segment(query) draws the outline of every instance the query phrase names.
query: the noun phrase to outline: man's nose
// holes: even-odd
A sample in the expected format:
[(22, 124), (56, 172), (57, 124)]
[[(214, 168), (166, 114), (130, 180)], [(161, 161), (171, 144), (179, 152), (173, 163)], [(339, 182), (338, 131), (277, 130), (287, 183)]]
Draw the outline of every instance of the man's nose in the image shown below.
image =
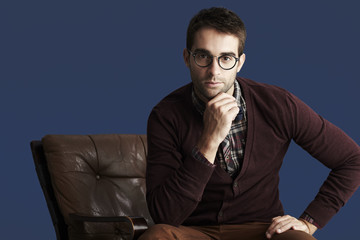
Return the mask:
[(214, 76), (219, 75), (222, 69), (221, 68), (219, 65), (216, 57), (214, 57), (212, 62), (208, 67), (208, 71)]

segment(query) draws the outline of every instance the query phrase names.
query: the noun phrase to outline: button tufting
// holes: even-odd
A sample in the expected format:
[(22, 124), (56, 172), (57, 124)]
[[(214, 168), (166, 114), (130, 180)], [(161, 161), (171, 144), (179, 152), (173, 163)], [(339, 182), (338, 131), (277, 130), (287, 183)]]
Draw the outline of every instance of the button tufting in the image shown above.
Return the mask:
[(96, 179), (99, 180), (100, 180), (100, 175), (96, 175)]

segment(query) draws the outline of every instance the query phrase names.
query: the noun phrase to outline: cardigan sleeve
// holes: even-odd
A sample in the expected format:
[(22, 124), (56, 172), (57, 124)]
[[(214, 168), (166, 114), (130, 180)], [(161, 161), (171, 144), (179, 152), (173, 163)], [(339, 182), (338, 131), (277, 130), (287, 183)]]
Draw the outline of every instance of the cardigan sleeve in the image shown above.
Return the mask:
[(174, 126), (175, 122), (171, 122), (171, 113), (166, 114), (155, 108), (149, 116), (147, 133), (148, 139), (147, 178), (147, 202), (150, 213), (155, 223), (163, 223), (177, 226), (183, 223), (191, 214), (201, 200), (206, 185), (216, 166), (196, 159), (192, 153), (184, 154), (181, 150), (178, 137), (179, 133), (179, 128)]
[(320, 228), (324, 227), (328, 221), (332, 218), (349, 199), (358, 188), (360, 184), (360, 147), (347, 135), (340, 129), (317, 114), (309, 107), (293, 95), (289, 94), (288, 102), (292, 116), (292, 122), (291, 126), (294, 141), (313, 156), (331, 170), (327, 178), (324, 182), (314, 200), (309, 205), (304, 212), (312, 217)]

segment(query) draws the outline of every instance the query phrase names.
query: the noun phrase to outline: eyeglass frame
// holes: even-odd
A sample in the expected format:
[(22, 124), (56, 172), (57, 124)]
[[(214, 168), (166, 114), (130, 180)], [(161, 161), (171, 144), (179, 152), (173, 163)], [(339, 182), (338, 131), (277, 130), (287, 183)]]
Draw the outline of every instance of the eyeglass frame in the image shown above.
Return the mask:
[[(214, 57), (218, 58), (217, 59), (218, 65), (224, 70), (229, 70), (233, 69), (236, 65), (240, 58), (241, 57), (236, 57), (232, 55), (226, 54), (225, 54), (218, 56), (214, 56), (210, 54), (208, 55), (212, 57), (211, 60), (211, 61), (208, 65), (202, 66), (197, 63), (195, 58), (198, 53), (194, 53), (188, 49), (187, 50), (191, 56), (193, 56), (195, 64), (200, 67), (204, 67), (203, 68), (210, 66), (213, 62)], [(228, 55), (235, 58), (235, 62), (233, 66), (230, 68), (225, 68), (221, 66), (220, 62), (220, 58), (224, 56), (225, 56)]]

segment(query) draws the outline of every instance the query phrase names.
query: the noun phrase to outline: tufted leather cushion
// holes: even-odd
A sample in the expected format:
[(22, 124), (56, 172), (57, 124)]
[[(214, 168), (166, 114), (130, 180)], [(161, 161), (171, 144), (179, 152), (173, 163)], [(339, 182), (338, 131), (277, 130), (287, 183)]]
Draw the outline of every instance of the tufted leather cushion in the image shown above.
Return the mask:
[(147, 221), (149, 225), (153, 224), (147, 208), (145, 197), (145, 177), (147, 148), (145, 135), (136, 135), (105, 134), (101, 135), (47, 135), (42, 140), (50, 174), (56, 198), (66, 223), (69, 227), (69, 236), (78, 234), (76, 228), (69, 218), (69, 214), (76, 213), (91, 216), (143, 216)]

